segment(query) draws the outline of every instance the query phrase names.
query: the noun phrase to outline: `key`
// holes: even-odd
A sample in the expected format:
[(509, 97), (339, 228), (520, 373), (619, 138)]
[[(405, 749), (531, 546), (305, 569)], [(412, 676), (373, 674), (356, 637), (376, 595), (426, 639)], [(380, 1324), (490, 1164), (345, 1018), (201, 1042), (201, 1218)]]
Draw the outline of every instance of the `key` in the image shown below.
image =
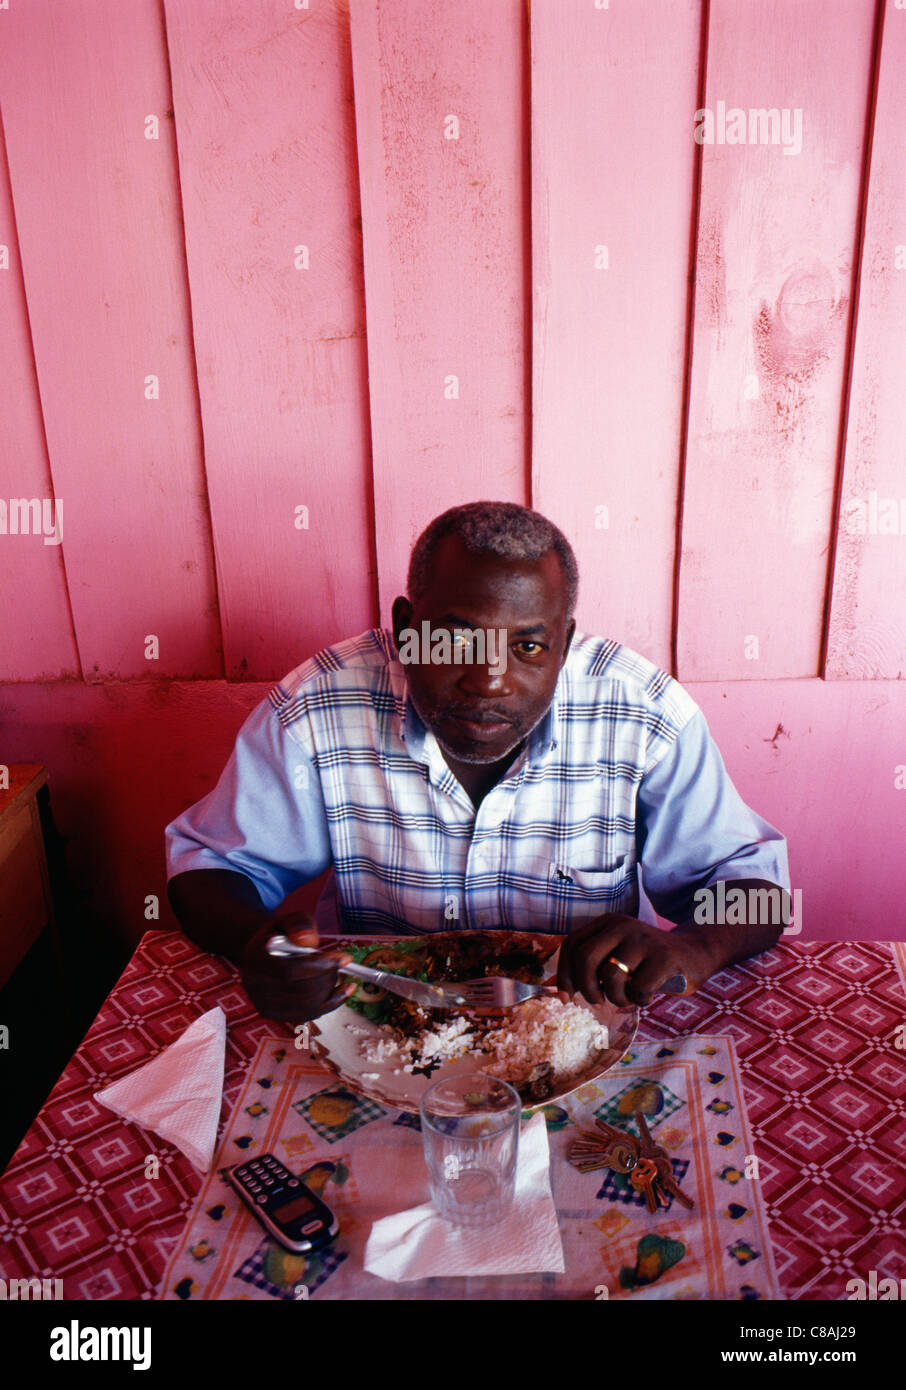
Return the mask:
[(651, 1136), (644, 1114), (636, 1111), (635, 1118), (640, 1134), (640, 1153), (642, 1157), (653, 1158), (659, 1156), (666, 1156), (666, 1151), (660, 1146), (655, 1144)]
[(639, 1158), (639, 1142), (634, 1135), (609, 1125), (602, 1120), (596, 1118), (596, 1126), (602, 1132), (581, 1131), (573, 1141), (568, 1153), (569, 1160), (582, 1171), (592, 1171), (598, 1168), (605, 1167), (619, 1173), (627, 1174), (633, 1170)]
[(655, 1191), (655, 1186), (658, 1176), (657, 1166), (652, 1159), (642, 1157), (629, 1175), (631, 1186), (645, 1195), (649, 1212), (653, 1213), (657, 1210), (658, 1200)]
[(680, 1187), (676, 1181), (671, 1163), (668, 1157), (658, 1157), (653, 1160), (657, 1164), (658, 1176), (658, 1182), (661, 1188), (672, 1197), (680, 1201), (686, 1208), (691, 1210), (694, 1206), (694, 1202)]
[(623, 1171), (628, 1172), (634, 1168), (640, 1156), (640, 1147), (639, 1142), (634, 1135), (608, 1124), (600, 1118), (596, 1118), (595, 1124), (609, 1140), (608, 1152), (614, 1155), (625, 1164)]
[[(644, 1114), (636, 1111), (635, 1117), (640, 1136), (639, 1150), (640, 1154), (640, 1162), (647, 1162), (654, 1170), (650, 1185), (649, 1210), (655, 1212), (658, 1206), (664, 1207), (668, 1206), (669, 1202), (659, 1183), (660, 1176), (656, 1160), (661, 1156), (666, 1156), (666, 1152), (659, 1146), (654, 1144)], [(654, 1199), (653, 1204), (650, 1197)]]
[(628, 1173), (635, 1167), (638, 1156), (638, 1144), (634, 1137), (615, 1131), (619, 1138), (606, 1138), (591, 1131), (581, 1131), (573, 1141), (568, 1152), (569, 1160), (582, 1171), (592, 1171), (597, 1168), (605, 1167), (620, 1173)]
[[(640, 1152), (643, 1157), (655, 1163), (657, 1174), (655, 1181), (655, 1191), (660, 1201), (661, 1191), (678, 1200), (690, 1210), (695, 1203), (682, 1191), (674, 1178), (672, 1164), (669, 1156), (664, 1148), (654, 1143), (645, 1118), (641, 1112), (637, 1112), (635, 1118), (641, 1135)], [(670, 1204), (665, 1197), (661, 1204), (666, 1207)]]

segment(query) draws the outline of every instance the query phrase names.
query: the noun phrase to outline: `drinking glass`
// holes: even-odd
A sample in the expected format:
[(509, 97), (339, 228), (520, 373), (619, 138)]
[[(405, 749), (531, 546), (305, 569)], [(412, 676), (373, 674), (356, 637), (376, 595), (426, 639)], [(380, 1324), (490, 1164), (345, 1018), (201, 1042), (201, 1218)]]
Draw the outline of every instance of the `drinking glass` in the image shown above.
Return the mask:
[(447, 1077), (428, 1088), (420, 1102), (421, 1127), (432, 1197), (440, 1214), (454, 1224), (474, 1227), (491, 1225), (503, 1219), (512, 1204), (515, 1186), (521, 1107), (519, 1094), (506, 1082), (484, 1074)]

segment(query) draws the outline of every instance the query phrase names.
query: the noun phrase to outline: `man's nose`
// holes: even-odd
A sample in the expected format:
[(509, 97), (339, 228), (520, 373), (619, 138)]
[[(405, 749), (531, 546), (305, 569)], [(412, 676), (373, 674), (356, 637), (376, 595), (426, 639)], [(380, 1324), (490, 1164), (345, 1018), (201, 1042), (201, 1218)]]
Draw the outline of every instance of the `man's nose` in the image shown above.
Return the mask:
[(508, 670), (501, 670), (500, 664), (486, 661), (465, 667), (459, 684), (463, 691), (476, 697), (485, 699), (498, 698), (510, 695), (514, 691)]

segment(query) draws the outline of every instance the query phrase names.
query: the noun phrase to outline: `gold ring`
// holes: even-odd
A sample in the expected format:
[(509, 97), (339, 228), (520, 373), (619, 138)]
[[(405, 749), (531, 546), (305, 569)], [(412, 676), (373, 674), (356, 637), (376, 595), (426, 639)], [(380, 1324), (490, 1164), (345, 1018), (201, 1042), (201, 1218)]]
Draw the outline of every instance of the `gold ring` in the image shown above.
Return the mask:
[(612, 956), (607, 959), (607, 963), (612, 964), (627, 975), (631, 973), (630, 968), (621, 961)]

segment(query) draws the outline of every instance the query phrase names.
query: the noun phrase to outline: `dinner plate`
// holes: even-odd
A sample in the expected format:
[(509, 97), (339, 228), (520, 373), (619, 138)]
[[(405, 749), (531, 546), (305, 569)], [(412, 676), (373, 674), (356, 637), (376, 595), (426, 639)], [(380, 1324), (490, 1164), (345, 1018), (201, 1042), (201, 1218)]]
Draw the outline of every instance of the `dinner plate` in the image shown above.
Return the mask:
[[(312, 1055), (326, 1063), (347, 1086), (375, 1101), (403, 1111), (417, 1113), (422, 1094), (438, 1079), (490, 1069), (490, 1057), (480, 1053), (441, 1063), (430, 1075), (406, 1073), (399, 1058), (376, 1062), (367, 1060), (361, 1052), (368, 1039), (392, 1036), (387, 1025), (376, 1024), (357, 1011), (344, 1005), (311, 1023), (309, 1035)], [(582, 1072), (542, 1101), (523, 1103), (526, 1111), (557, 1103), (577, 1088), (598, 1079), (616, 1067), (634, 1039), (640, 1014), (636, 1006), (621, 1008), (607, 1001), (599, 1005), (586, 1005), (598, 1021), (607, 1027), (610, 1046), (599, 1052)], [(561, 936), (494, 931), (485, 933), (500, 950), (512, 949), (514, 945), (533, 943), (548, 947), (552, 952), (544, 966), (544, 981), (555, 981)], [(392, 948), (396, 942), (383, 939), (375, 944)], [(338, 947), (362, 944), (352, 941), (332, 943)], [(411, 945), (412, 937), (398, 940)]]

